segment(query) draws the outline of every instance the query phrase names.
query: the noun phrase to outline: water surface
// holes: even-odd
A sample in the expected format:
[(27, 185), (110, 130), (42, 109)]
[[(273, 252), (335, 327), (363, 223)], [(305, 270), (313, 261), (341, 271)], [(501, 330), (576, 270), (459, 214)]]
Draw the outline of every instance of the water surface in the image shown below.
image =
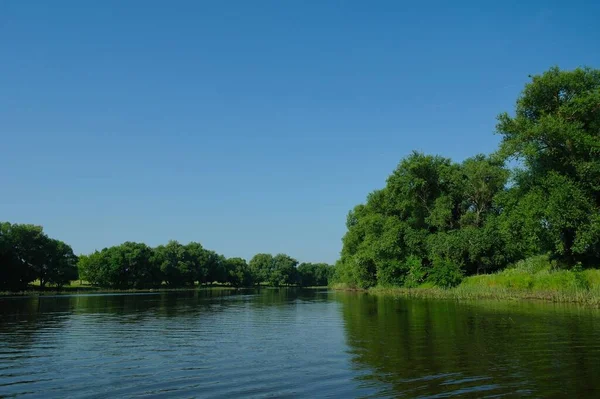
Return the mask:
[(152, 396), (180, 398), (279, 397), (482, 397), (523, 396), (544, 397), (557, 396), (600, 397), (600, 314), (597, 310), (541, 303), (460, 303), (436, 300), (404, 300), (322, 290), (269, 290), (238, 292), (224, 290), (159, 293), (143, 295), (94, 295), (15, 298), (0, 298), (0, 397), (83, 398)]

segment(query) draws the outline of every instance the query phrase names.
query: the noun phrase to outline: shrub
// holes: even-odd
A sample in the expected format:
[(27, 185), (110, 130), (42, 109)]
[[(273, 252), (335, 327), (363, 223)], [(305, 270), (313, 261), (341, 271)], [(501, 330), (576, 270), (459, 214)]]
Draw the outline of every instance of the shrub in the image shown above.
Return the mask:
[(514, 264), (510, 269), (514, 269), (532, 274), (545, 270), (551, 270), (556, 268), (556, 261), (551, 261), (548, 255), (539, 255), (537, 256), (533, 256), (519, 261)]
[(405, 279), (404, 285), (409, 288), (413, 288), (421, 286), (426, 280), (427, 270), (423, 266), (421, 261), (418, 257), (414, 256), (409, 256), (404, 263), (405, 268), (408, 272)]
[(464, 275), (459, 265), (443, 258), (435, 258), (428, 276), (428, 281), (434, 283), (437, 287), (447, 288), (454, 287), (461, 283)]

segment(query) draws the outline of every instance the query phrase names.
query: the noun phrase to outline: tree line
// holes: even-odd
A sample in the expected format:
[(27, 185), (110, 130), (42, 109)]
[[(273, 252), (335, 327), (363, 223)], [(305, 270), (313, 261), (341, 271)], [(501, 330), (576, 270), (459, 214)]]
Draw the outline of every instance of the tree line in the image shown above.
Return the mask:
[[(498, 116), (497, 131), (502, 137), (498, 150), (490, 155), (478, 155), (458, 163), (444, 157), (414, 152), (402, 160), (387, 180), (386, 186), (369, 194), (365, 203), (358, 205), (348, 214), (341, 256), (336, 264), (335, 281), (349, 285), (364, 288), (379, 285), (414, 287), (429, 284), (446, 287), (457, 285), (463, 276), (500, 270), (517, 261), (540, 254), (547, 254), (558, 267), (567, 268), (599, 267), (600, 263), (600, 70), (581, 68), (569, 71), (552, 68), (541, 75), (533, 76), (517, 100), (515, 114), (502, 113)], [(517, 167), (507, 168), (512, 161)]]
[(21, 224), (0, 223), (0, 289), (21, 290), (37, 280), (42, 288), (49, 284), (60, 288), (74, 280), (84, 280), (94, 286), (119, 289), (135, 289), (156, 288), (164, 285), (174, 288), (216, 283), (225, 284), (235, 287), (249, 287), (257, 285), (288, 286), (325, 286), (333, 272), (333, 267), (323, 263), (301, 263), (287, 255), (256, 254), (249, 262), (241, 258), (229, 258), (202, 247), (201, 243), (191, 242), (185, 245), (172, 241), (154, 248), (142, 243), (127, 242), (85, 255), (75, 256), (70, 246), (61, 241), (49, 238), (40, 226)]
[(0, 288), (15, 290), (26, 288), (29, 283), (38, 279), (42, 288), (49, 284), (60, 286), (67, 284), (69, 281), (77, 279), (77, 259), (70, 246), (61, 241), (50, 238), (44, 233), (42, 227), (38, 226), (22, 224), (13, 224), (6, 222), (0, 222)]

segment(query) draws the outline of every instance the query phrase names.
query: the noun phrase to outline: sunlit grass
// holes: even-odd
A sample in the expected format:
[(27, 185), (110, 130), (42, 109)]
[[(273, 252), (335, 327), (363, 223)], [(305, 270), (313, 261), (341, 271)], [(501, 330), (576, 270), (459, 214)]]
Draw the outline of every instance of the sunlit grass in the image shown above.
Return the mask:
[[(148, 288), (134, 288), (124, 289), (100, 287), (92, 285), (85, 281), (73, 281), (69, 284), (61, 287), (57, 287), (52, 285), (48, 285), (42, 289), (38, 279), (30, 284), (26, 289), (19, 291), (0, 291), (0, 296), (10, 296), (19, 295), (23, 296), (40, 295), (70, 294), (81, 293), (124, 293), (147, 292), (161, 292), (184, 291), (207, 290), (234, 290), (239, 291), (259, 289), (301, 288), (296, 286), (287, 286), (275, 287), (262, 284), (258, 286), (244, 287), (235, 287), (229, 284), (219, 283), (215, 282), (211, 283), (199, 284), (192, 286), (187, 286), (174, 288), (164, 283), (160, 287)], [(312, 286), (310, 287), (302, 287), (302, 289), (327, 289), (327, 286)]]
[(600, 307), (600, 269), (589, 269), (581, 271), (565, 270), (560, 270), (544, 256), (531, 258), (520, 262), (498, 273), (466, 277), (458, 287), (447, 289), (440, 288), (428, 284), (424, 284), (418, 288), (385, 288), (379, 287), (371, 288), (369, 292), (381, 295), (390, 295), (415, 298), (440, 298), (460, 300), (492, 299), (505, 300), (521, 300), (526, 299), (541, 300), (564, 303), (578, 303), (596, 307)]

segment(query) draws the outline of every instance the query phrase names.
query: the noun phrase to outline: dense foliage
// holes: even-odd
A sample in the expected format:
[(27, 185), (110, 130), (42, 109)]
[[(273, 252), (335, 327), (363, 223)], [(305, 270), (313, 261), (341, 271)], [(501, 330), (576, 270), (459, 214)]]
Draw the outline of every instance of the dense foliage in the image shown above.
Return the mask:
[[(184, 246), (176, 241), (170, 242), (152, 249), (144, 244), (128, 242), (86, 255), (80, 256), (79, 269), (81, 278), (95, 285), (123, 289), (132, 289), (156, 287), (165, 284), (170, 287), (183, 287), (211, 283), (228, 284), (235, 287), (248, 287), (254, 285), (265, 284), (275, 286), (305, 285), (301, 279), (296, 260), (285, 254), (272, 255), (268, 254), (258, 254), (248, 263), (243, 258), (227, 258), (214, 252), (203, 248), (200, 243), (192, 242)], [(327, 278), (331, 273), (324, 273), (319, 267), (302, 272), (306, 282), (319, 281), (323, 286), (328, 284)], [(334, 268), (323, 264), (330, 270)]]
[(3, 221), (0, 225), (0, 289), (22, 289), (35, 280), (39, 280), (41, 287), (51, 284), (61, 286), (77, 278), (77, 259), (70, 246), (61, 241), (49, 238), (43, 231), (42, 227), (24, 224), (11, 224)]
[[(402, 161), (388, 179), (385, 188), (370, 193), (365, 204), (358, 205), (348, 215), (341, 257), (336, 266), (336, 281), (352, 286), (363, 287), (391, 285), (413, 287), (427, 283), (445, 287), (457, 285), (463, 276), (499, 270), (516, 261), (535, 255), (549, 253), (559, 267), (569, 268), (575, 266), (587, 267), (598, 266), (600, 259), (600, 71), (588, 69), (565, 71), (553, 68), (542, 75), (533, 77), (517, 102), (515, 115), (500, 114), (496, 131), (504, 137), (499, 150), (490, 156), (479, 155), (459, 163), (446, 158), (414, 152)], [(511, 172), (504, 165), (509, 160), (516, 160), (520, 166)]]
[(284, 254), (279, 254), (275, 256), (268, 254), (261, 253), (256, 255), (250, 260), (249, 265), (252, 273), (255, 277), (255, 282), (258, 284), (264, 283), (274, 286), (291, 285), (308, 286), (327, 286), (333, 274), (334, 267), (324, 263), (302, 263), (298, 266), (298, 261)]
[(61, 241), (47, 237), (40, 226), (0, 223), (0, 289), (15, 290), (25, 289), (31, 282), (38, 281), (42, 288), (49, 284), (60, 287), (78, 278), (96, 286), (120, 289), (139, 289), (159, 287), (164, 284), (168, 287), (189, 287), (199, 284), (217, 283), (230, 285), (234, 287), (247, 287), (260, 284), (276, 286), (287, 286), (328, 285), (328, 279), (332, 274), (333, 267), (325, 264), (303, 264), (297, 267), (298, 261), (285, 254), (258, 254), (248, 263), (243, 258), (227, 258), (203, 247), (200, 243), (193, 242), (183, 245), (174, 240), (154, 248), (142, 243), (128, 242), (76, 257), (70, 247)]
[(133, 289), (159, 287), (164, 283), (170, 288), (193, 286), (197, 283), (203, 284), (214, 282), (236, 286), (248, 286), (252, 284), (253, 278), (244, 259), (236, 258), (228, 259), (209, 250), (204, 249), (200, 243), (192, 242), (184, 246), (176, 241), (170, 241), (165, 245), (161, 245), (155, 248), (151, 248), (144, 244), (128, 242), (86, 255), (80, 256), (79, 266), (81, 278), (94, 285), (124, 289)]
[(299, 285), (304, 286), (327, 286), (333, 275), (334, 269), (333, 267), (325, 263), (301, 263), (297, 269), (298, 276), (297, 279)]

